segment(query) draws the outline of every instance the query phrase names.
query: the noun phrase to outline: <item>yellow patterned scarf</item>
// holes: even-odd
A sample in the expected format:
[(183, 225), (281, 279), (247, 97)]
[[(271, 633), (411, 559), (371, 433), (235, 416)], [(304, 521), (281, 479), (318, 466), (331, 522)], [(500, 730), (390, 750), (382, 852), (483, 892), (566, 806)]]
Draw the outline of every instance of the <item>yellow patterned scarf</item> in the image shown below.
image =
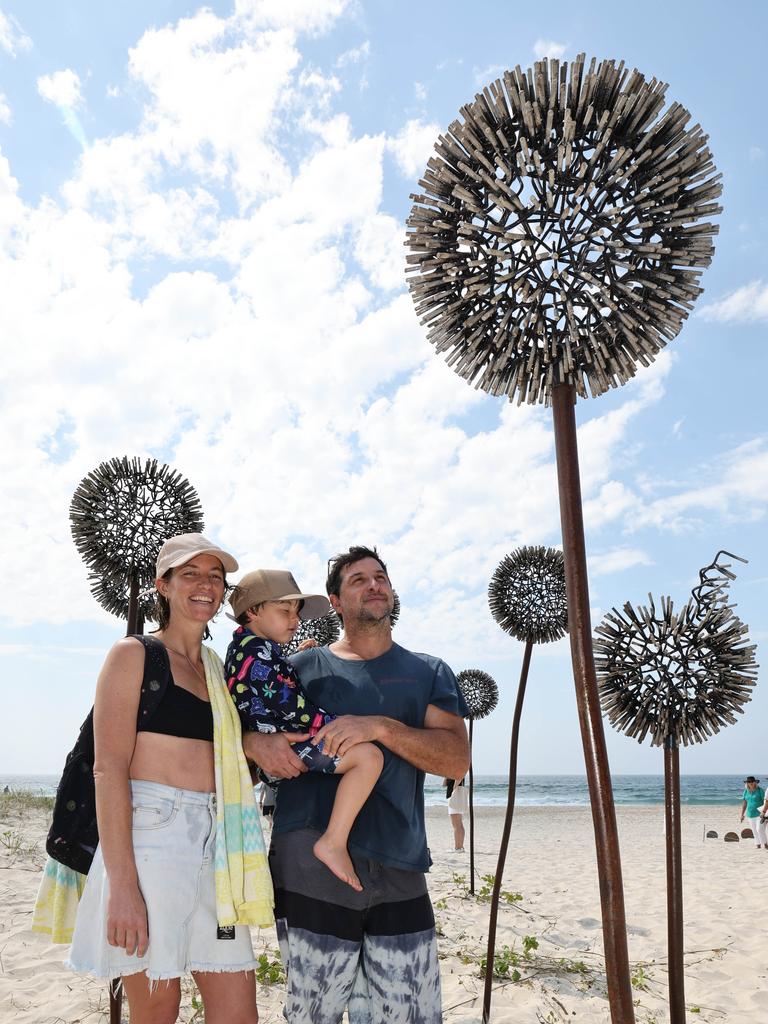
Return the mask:
[[(221, 660), (210, 648), (202, 647), (202, 654), (214, 726), (214, 758), (217, 818), (215, 854), (215, 880), (217, 920), (220, 925), (244, 924), (265, 927), (273, 925), (273, 893), (266, 853), (252, 782), (242, 748), (240, 719), (225, 684)], [(48, 858), (34, 908), (32, 930), (47, 935), (54, 944), (71, 942), (78, 903), (87, 877)]]

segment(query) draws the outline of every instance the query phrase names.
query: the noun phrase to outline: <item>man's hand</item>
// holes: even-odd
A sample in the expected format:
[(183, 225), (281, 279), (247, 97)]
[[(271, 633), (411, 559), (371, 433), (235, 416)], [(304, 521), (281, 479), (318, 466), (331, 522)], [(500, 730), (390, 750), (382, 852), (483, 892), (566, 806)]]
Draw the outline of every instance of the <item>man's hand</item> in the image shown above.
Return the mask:
[(316, 746), (321, 740), (323, 744), (323, 753), (331, 757), (342, 756), (353, 746), (359, 743), (381, 740), (383, 735), (382, 728), (383, 720), (382, 716), (359, 716), (348, 715), (339, 717), (323, 726), (317, 733), (313, 741)]
[(294, 778), (308, 770), (305, 764), (293, 751), (291, 744), (309, 739), (309, 733), (273, 733), (245, 732), (242, 737), (244, 753), (249, 760), (255, 761), (262, 770), (272, 776), (283, 779)]

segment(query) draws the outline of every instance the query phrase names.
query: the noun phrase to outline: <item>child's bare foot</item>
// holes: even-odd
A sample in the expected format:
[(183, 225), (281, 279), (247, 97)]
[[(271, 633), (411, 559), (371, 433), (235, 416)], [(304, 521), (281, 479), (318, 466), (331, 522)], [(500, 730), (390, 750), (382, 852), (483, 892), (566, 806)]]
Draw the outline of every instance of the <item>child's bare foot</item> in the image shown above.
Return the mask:
[(325, 835), (314, 843), (313, 851), (316, 857), (323, 863), (341, 880), (357, 891), (362, 891), (362, 886), (355, 872), (353, 864), (345, 846), (337, 846)]

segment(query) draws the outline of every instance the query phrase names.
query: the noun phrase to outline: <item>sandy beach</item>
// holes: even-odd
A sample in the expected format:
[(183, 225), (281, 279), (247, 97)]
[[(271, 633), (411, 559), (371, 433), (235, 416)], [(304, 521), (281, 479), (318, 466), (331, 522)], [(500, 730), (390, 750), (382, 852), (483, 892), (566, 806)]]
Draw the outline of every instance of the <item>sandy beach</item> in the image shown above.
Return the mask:
[[(516, 814), (502, 889), (508, 895), (498, 914), (497, 965), (510, 976), (495, 980), (492, 1019), (500, 1024), (555, 1024), (566, 1021), (609, 1022), (602, 949), (598, 889), (590, 812), (585, 808), (519, 808)], [(703, 838), (705, 828), (723, 832), (738, 828), (738, 804), (730, 807), (683, 807), (683, 844), (685, 895), (686, 1003), (691, 1021), (722, 1022), (768, 1021), (765, 921), (768, 914), (768, 854), (750, 840), (731, 844)], [(72, 975), (61, 966), (67, 947), (52, 946), (30, 931), (31, 911), (41, 870), (47, 818), (44, 810), (17, 809), (4, 798), (0, 839), (0, 1021), (24, 1024), (107, 1024), (106, 984)], [(429, 879), (440, 934), (444, 1019), (451, 1024), (479, 1022), (483, 982), (479, 972), (488, 933), (487, 876), (495, 871), (504, 810), (484, 807), (476, 810), (476, 893), (469, 896), (469, 854), (452, 853), (452, 836), (445, 808), (428, 808), (428, 831), (434, 864)], [(637, 1021), (646, 1024), (667, 1020), (666, 925), (663, 807), (618, 807), (630, 952)], [(282, 1022), (280, 984), (260, 986), (259, 1003), (262, 1024)], [(277, 955), (274, 931), (253, 931), (257, 955), (264, 954), (265, 971)], [(186, 983), (181, 1020), (203, 1020), (194, 1005), (195, 989)]]

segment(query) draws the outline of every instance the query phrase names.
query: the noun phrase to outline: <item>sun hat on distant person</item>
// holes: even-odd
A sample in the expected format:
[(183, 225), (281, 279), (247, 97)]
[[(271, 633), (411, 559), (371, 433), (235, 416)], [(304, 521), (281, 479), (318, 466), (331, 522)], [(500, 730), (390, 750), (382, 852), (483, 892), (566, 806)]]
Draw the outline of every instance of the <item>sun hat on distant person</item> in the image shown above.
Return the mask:
[(156, 564), (156, 579), (163, 577), (168, 570), (184, 565), (197, 555), (209, 554), (218, 558), (226, 572), (236, 572), (239, 566), (236, 559), (230, 554), (212, 542), (200, 533), (187, 533), (170, 538), (163, 543), (158, 554)]

